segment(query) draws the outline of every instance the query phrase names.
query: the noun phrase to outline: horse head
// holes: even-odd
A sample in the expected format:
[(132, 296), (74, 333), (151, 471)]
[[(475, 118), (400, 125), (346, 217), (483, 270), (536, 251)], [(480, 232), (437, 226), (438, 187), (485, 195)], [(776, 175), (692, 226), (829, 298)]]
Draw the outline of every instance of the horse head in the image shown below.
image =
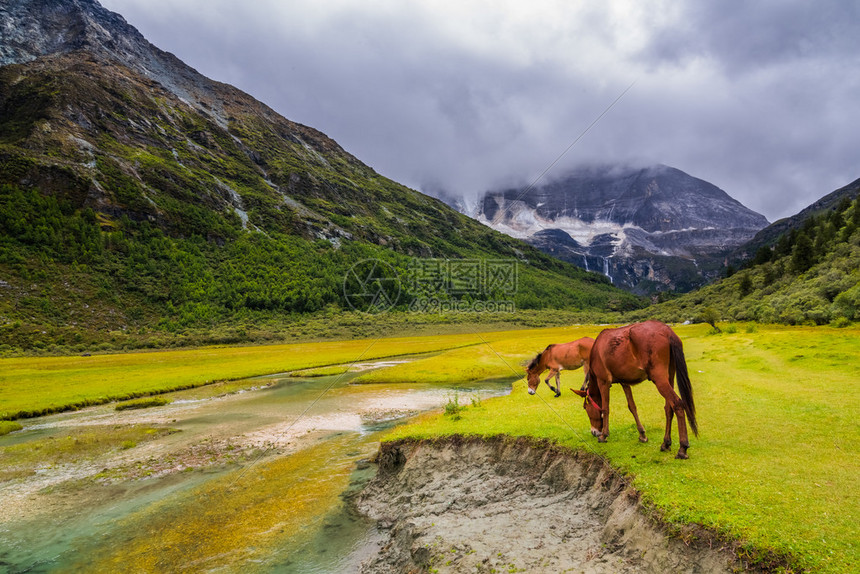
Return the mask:
[(590, 385), (585, 389), (575, 389), (571, 388), (571, 391), (584, 398), (583, 407), (590, 421), (591, 429), (591, 434), (596, 437), (600, 436), (603, 426), (603, 412), (601, 406), (601, 396), (596, 384)]
[(539, 352), (526, 367), (528, 388), (528, 392), (531, 396), (535, 394), (540, 382), (540, 375), (542, 371), (539, 366), (542, 358), (543, 352)]

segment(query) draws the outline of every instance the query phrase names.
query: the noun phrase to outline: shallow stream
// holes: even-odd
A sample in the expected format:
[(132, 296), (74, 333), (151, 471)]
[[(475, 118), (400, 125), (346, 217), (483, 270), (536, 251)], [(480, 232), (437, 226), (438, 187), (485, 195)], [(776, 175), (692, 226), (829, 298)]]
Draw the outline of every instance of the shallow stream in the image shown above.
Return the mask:
[[(282, 374), (249, 380), (256, 389), (220, 397), (198, 399), (193, 390), (177, 393), (171, 405), (119, 412), (109, 405), (25, 421), (25, 430), (0, 438), (0, 450), (15, 446), (19, 457), (30, 447), (35, 452), (68, 444), (82, 452), (71, 461), (55, 455), (50, 464), (36, 464), (27, 476), (0, 475), (0, 572), (115, 571), (186, 571), (339, 572), (356, 570), (376, 532), (366, 520), (351, 513), (343, 499), (369, 479), (375, 468), (366, 462), (376, 450), (381, 432), (423, 411), (441, 408), (457, 395), (460, 404), (510, 392), (510, 380), (463, 385), (352, 385), (353, 375), (301, 379)], [(141, 438), (99, 448), (99, 434), (138, 432)]]

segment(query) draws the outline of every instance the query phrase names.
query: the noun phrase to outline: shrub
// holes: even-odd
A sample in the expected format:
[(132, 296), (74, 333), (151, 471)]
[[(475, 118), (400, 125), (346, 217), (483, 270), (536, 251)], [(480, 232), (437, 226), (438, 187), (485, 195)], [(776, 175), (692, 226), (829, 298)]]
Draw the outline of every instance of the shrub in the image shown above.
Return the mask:
[(860, 319), (860, 283), (859, 283), (835, 297), (833, 306), (834, 310), (837, 314), (850, 320)]
[(777, 319), (777, 314), (773, 305), (765, 302), (761, 304), (756, 308), (755, 317), (756, 320), (761, 323), (775, 323)]
[(459, 420), (461, 417), (460, 413), (464, 407), (460, 406), (458, 393), (454, 391), (453, 395), (448, 395), (448, 400), (446, 404), (444, 410), (444, 415), (449, 416), (454, 420)]
[(712, 307), (705, 307), (697, 318), (697, 322), (703, 322), (709, 324), (717, 333), (721, 332), (720, 328), (716, 324), (720, 317), (717, 311)]

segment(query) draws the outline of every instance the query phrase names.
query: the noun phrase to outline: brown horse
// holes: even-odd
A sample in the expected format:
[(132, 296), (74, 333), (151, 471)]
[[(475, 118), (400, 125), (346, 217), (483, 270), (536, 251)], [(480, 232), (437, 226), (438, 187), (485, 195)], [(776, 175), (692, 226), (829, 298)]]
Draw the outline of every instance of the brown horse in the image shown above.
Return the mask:
[[(526, 368), (529, 394), (534, 395), (540, 382), (540, 376), (546, 369), (550, 370), (545, 382), (550, 389), (555, 392), (555, 398), (561, 395), (560, 379), (560, 371), (564, 369), (573, 370), (583, 366), (585, 376), (584, 389), (588, 380), (589, 366), (589, 358), (594, 340), (588, 336), (572, 342), (561, 344), (551, 344), (531, 361)], [(555, 376), (556, 387), (551, 386), (549, 380)]]
[[(679, 448), (676, 458), (686, 459), (689, 446), (686, 422), (688, 418), (694, 434), (698, 436), (693, 395), (681, 341), (671, 328), (659, 321), (648, 321), (643, 323), (601, 331), (594, 343), (589, 362), (590, 368), (589, 383), (586, 391), (573, 391), (584, 397), (584, 407), (590, 419), (593, 435), (597, 437), (599, 442), (606, 442), (609, 432), (609, 393), (611, 384), (634, 385), (646, 379), (651, 380), (665, 400), (666, 427), (661, 452), (671, 449), (671, 430), (673, 415), (678, 417)], [(632, 396), (628, 395), (628, 405), (636, 418), (641, 440), (644, 436), (644, 429), (639, 422), (632, 401)], [(674, 391), (674, 381), (676, 373), (680, 396)]]

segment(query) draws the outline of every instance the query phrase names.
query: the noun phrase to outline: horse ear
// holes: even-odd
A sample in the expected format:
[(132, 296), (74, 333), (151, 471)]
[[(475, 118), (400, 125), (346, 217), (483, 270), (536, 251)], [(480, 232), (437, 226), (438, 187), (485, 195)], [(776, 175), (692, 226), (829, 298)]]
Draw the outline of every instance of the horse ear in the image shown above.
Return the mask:
[(576, 394), (581, 397), (586, 397), (587, 395), (587, 391), (577, 390), (579, 389), (570, 388), (570, 390)]

